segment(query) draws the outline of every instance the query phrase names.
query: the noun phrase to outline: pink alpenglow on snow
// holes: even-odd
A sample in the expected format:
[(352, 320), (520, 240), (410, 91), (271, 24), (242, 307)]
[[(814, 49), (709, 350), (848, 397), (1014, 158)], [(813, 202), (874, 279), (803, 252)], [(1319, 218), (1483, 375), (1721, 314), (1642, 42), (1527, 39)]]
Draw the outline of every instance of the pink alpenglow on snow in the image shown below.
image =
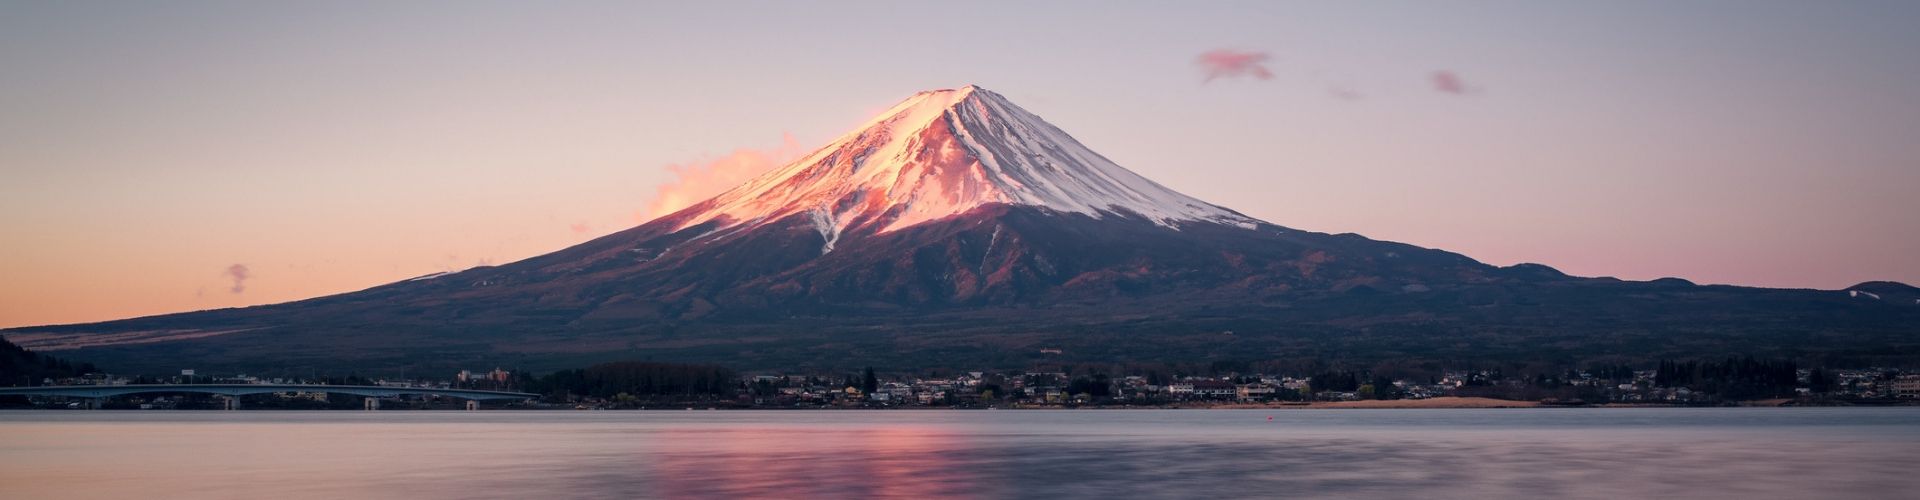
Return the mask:
[(1264, 80), (1273, 78), (1273, 73), (1264, 65), (1271, 56), (1264, 52), (1246, 52), (1227, 49), (1217, 49), (1202, 54), (1195, 60), (1206, 75), (1204, 81), (1209, 82), (1222, 77), (1230, 78), (1249, 77)]
[(722, 222), (715, 230), (777, 221), (795, 213), (808, 215), (825, 242), (821, 251), (830, 253), (843, 230), (858, 224), (886, 232), (956, 215), (987, 204), (1037, 206), (1064, 213), (1081, 213), (1097, 218), (1117, 214), (1144, 218), (1157, 224), (1176, 227), (1183, 222), (1204, 222), (1253, 227), (1259, 221), (1171, 190), (1128, 170), (1099, 155), (1054, 126), (992, 92), (974, 86), (920, 92), (808, 156), (749, 181), (685, 212), (677, 224), (681, 229), (710, 221)]

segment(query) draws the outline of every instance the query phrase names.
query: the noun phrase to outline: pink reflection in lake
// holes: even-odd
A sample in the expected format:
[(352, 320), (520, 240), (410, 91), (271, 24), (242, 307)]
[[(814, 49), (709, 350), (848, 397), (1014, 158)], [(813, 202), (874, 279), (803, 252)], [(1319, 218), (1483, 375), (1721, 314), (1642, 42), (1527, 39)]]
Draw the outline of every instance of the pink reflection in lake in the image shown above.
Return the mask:
[(908, 424), (885, 424), (862, 428), (753, 427), (741, 429), (717, 428), (663, 431), (650, 446), (658, 492), (669, 497), (736, 497), (773, 494), (790, 497), (856, 497), (935, 498), (966, 496), (965, 486), (974, 481), (973, 472), (957, 466), (952, 457), (966, 453), (965, 439), (939, 427)]

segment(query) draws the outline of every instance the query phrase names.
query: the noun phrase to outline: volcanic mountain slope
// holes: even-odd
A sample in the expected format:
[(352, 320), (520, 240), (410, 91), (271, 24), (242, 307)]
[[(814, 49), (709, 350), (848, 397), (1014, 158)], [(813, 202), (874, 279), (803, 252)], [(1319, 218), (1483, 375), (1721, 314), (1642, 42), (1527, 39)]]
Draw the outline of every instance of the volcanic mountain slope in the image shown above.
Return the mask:
[(1729, 346), (1746, 353), (1914, 356), (1920, 306), (1855, 299), (1859, 293), (1696, 286), (1677, 279), (1641, 283), (1569, 277), (1542, 265), (1496, 268), (1456, 254), (1346, 234), (1330, 235), (1280, 227), (1173, 191), (1114, 164), (1038, 117), (985, 89), (969, 87), (918, 93), (867, 124), (788, 165), (677, 213), (560, 251), (504, 265), (413, 279), (357, 292), (284, 304), (8, 331), (14, 341), (41, 349), (80, 348), (69, 356), (146, 369), (179, 365), (290, 368), (449, 366), (472, 363), (549, 367), (624, 356), (719, 361), (742, 367), (1022, 365), (1042, 347), (1063, 349), (1069, 359), (1101, 361), (1288, 357), (1560, 358), (1599, 355), (1720, 355)]

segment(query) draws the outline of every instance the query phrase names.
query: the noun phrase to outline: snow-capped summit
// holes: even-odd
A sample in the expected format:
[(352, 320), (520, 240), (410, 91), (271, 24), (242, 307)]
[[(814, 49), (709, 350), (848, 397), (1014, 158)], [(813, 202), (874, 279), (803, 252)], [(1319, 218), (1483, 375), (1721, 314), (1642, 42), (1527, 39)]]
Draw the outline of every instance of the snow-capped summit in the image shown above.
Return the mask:
[(1100, 217), (1118, 215), (1139, 217), (1177, 229), (1181, 223), (1202, 222), (1254, 227), (1259, 221), (1174, 191), (1130, 171), (1087, 148), (1066, 133), (993, 92), (972, 86), (920, 92), (896, 105), (868, 123), (796, 161), (679, 213), (682, 228), (712, 221), (721, 221), (721, 228), (770, 222), (805, 213), (825, 240), (823, 251), (829, 251), (841, 234), (853, 226), (887, 232), (960, 214), (986, 204), (1022, 205)]

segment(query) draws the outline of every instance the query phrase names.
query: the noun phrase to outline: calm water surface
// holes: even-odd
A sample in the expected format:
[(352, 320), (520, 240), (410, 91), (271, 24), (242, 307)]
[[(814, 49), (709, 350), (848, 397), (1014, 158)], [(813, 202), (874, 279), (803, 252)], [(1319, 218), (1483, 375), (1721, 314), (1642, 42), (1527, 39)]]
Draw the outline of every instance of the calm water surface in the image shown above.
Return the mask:
[(1226, 497), (1549, 498), (1914, 498), (1920, 495), (1920, 408), (1733, 408), (1721, 409), (1298, 410), (984, 411), (274, 412), (0, 411), (0, 498), (405, 498), (415, 500), (462, 498), (948, 497), (1195, 498)]

